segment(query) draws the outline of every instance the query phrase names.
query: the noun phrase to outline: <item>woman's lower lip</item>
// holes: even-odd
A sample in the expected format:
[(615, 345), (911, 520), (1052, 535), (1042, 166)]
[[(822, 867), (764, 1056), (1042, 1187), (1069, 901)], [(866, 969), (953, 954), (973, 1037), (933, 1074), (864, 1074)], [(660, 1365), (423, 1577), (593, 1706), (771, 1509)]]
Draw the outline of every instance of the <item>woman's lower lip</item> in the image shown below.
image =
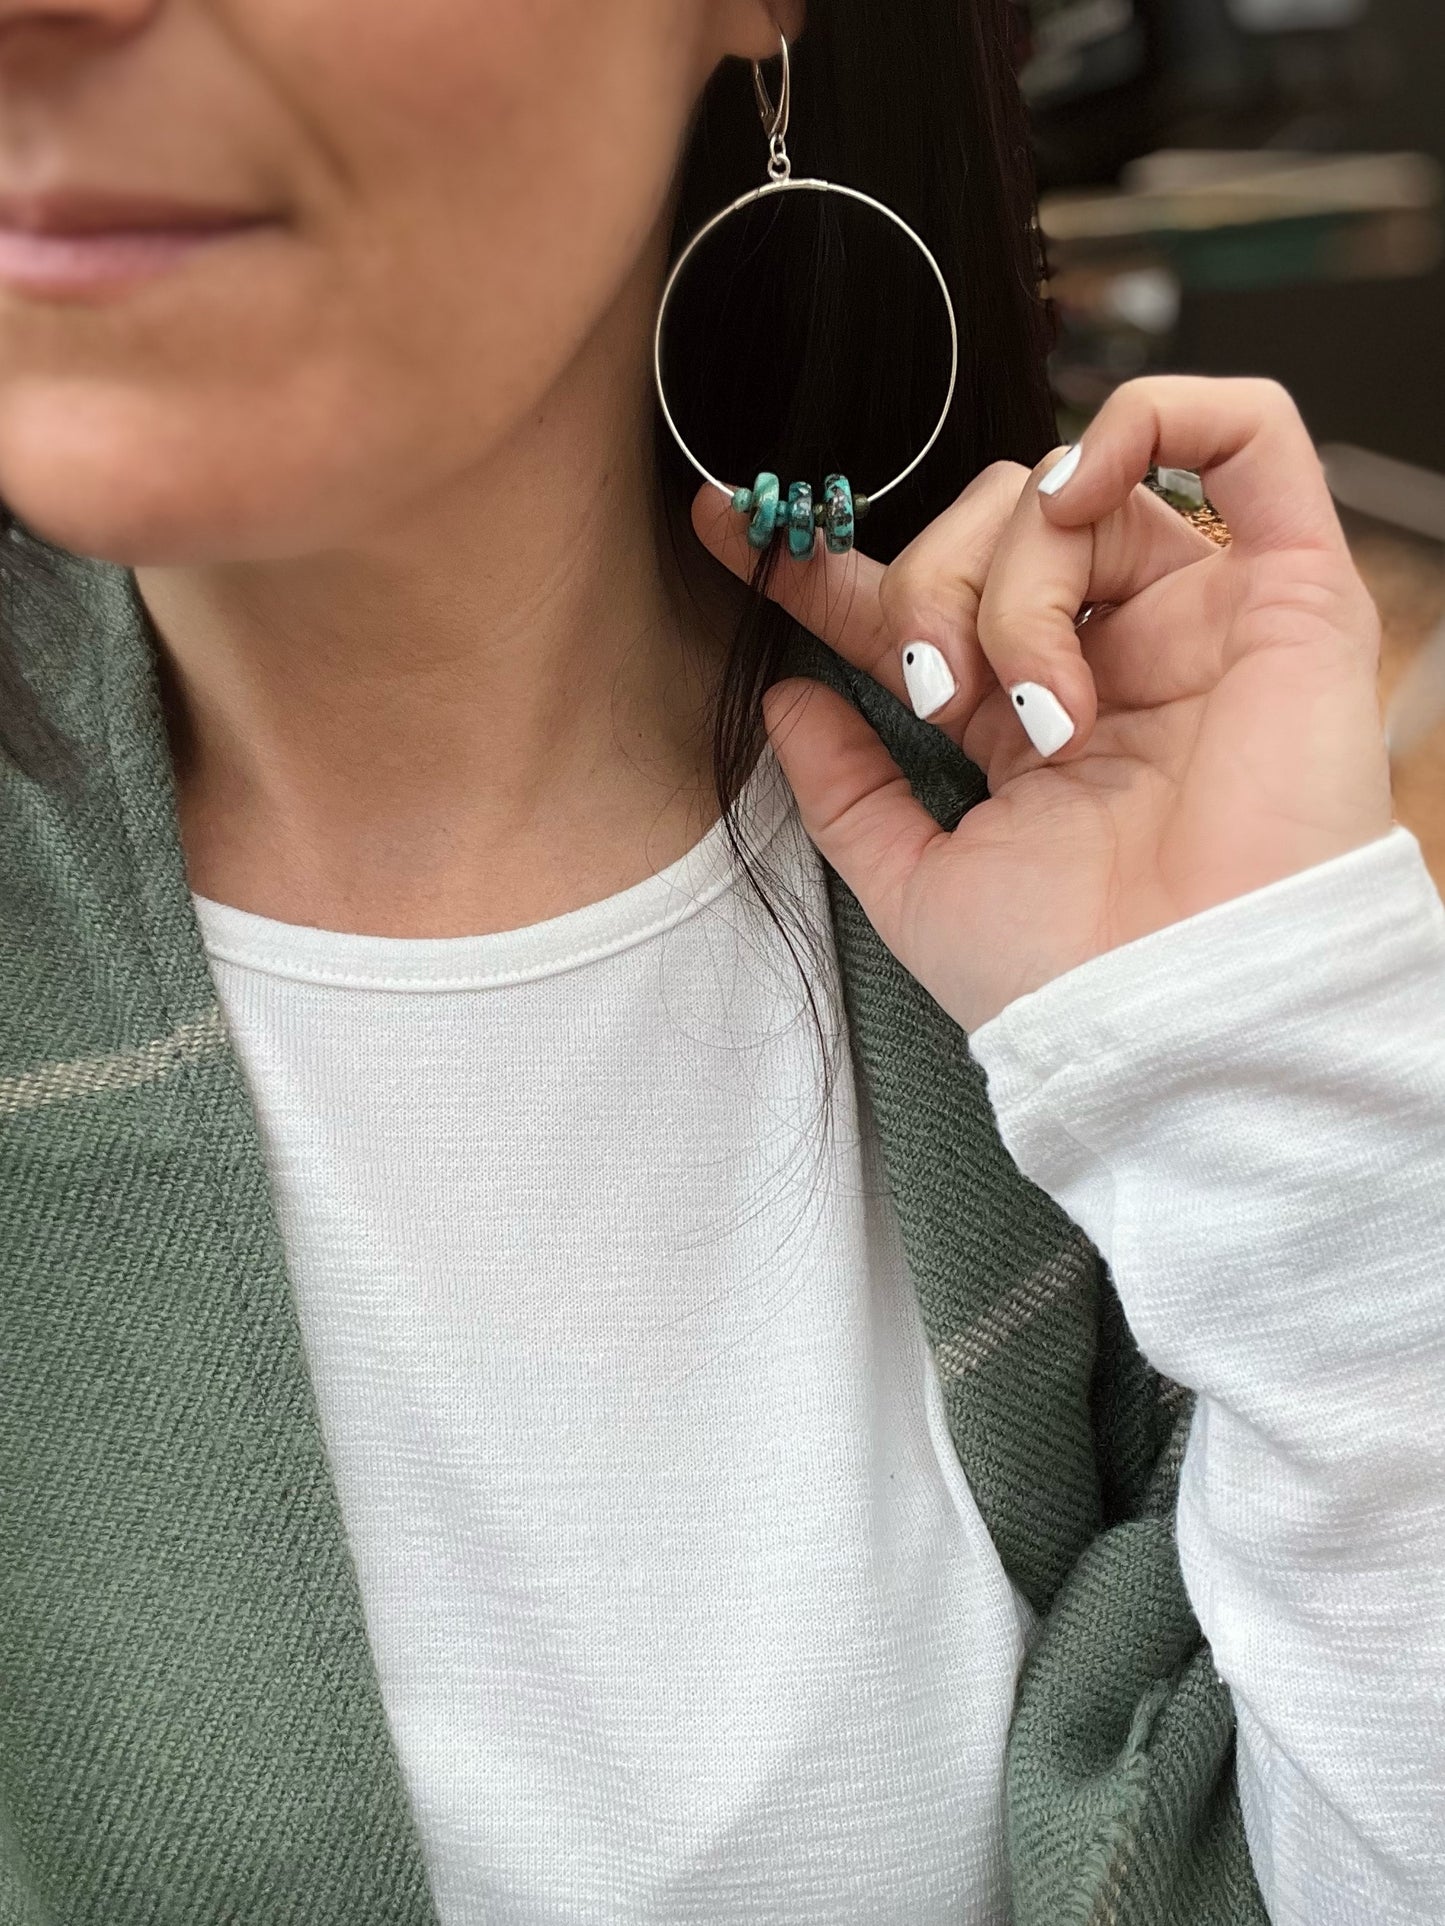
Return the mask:
[(270, 223), (250, 222), (200, 229), (143, 229), (89, 233), (43, 233), (0, 226), (0, 283), (21, 291), (62, 296), (100, 290), (160, 274), (202, 248), (247, 233)]

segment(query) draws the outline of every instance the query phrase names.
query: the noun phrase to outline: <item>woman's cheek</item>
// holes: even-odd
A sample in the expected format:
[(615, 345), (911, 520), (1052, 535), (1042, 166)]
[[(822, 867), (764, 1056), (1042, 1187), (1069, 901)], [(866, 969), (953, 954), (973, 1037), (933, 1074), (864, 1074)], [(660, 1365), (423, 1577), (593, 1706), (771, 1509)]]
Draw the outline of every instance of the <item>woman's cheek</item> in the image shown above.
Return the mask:
[(285, 214), (275, 232), (222, 246), (82, 322), (21, 305), (0, 306), (0, 495), (39, 532), (69, 548), (125, 563), (158, 564), (296, 554), (358, 534), (389, 507), (485, 455), (552, 386), (624, 285), (660, 215), (697, 86), (697, 0), (412, 0), (403, 8), (373, 0), (232, 0), (212, 14), (159, 8), (92, 107), (56, 133), (60, 146), (127, 157), (147, 186), (184, 195), (241, 183)]

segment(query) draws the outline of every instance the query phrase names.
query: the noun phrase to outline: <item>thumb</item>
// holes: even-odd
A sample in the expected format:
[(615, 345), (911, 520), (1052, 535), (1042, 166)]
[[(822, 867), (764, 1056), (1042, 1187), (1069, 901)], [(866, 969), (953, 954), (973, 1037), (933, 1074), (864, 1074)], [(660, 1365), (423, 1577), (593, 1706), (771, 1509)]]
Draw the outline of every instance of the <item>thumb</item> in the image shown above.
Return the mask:
[(796, 798), (803, 826), (820, 853), (850, 888), (883, 942), (896, 953), (905, 895), (921, 859), (948, 835), (913, 795), (908, 781), (870, 725), (844, 697), (819, 682), (795, 677), (772, 686), (762, 700), (768, 737)]

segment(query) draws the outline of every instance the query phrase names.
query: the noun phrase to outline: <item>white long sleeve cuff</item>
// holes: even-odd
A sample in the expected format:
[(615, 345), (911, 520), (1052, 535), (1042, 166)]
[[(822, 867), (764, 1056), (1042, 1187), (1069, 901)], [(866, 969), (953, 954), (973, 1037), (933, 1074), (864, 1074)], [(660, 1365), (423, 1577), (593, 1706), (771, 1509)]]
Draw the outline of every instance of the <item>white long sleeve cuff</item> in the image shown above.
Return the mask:
[(1239, 1713), (1238, 1769), (1247, 1839), (1275, 1926), (1438, 1926), (1445, 1918), (1445, 910), (1414, 836), (1399, 824), (1377, 841), (1099, 957), (1012, 1004), (971, 1036), (1007, 1146), (1025, 1173), (1060, 1204), (1105, 1254), (1134, 1333), (1153, 1365), (1200, 1394), (1181, 1478), (1177, 1531), (1185, 1585)]

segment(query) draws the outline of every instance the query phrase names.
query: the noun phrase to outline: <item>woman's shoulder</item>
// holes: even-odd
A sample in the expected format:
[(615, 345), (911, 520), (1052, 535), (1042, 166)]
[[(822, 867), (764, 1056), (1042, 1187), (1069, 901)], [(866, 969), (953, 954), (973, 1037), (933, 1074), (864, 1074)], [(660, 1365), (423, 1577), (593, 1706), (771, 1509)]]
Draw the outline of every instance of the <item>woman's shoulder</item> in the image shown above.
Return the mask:
[[(151, 1013), (139, 1009), (140, 897), (174, 840), (168, 806), (166, 740), (146, 634), (128, 568), (72, 554), (11, 529), (1, 536), (0, 700), (8, 697), (0, 762), (0, 944), (5, 992), (0, 999), (0, 1110), (28, 1115), (51, 1088), (53, 1066), (97, 1058), (128, 1044), (137, 1026), (149, 1033)], [(143, 829), (150, 835), (145, 850), (136, 841)]]
[(133, 627), (136, 617), (132, 571), (122, 565), (84, 556), (39, 539), (12, 520), (0, 535), (0, 698), (5, 701), (6, 724), (2, 738), (10, 753), (0, 758), (8, 768), (61, 777), (72, 759), (65, 756), (64, 745), (95, 745), (102, 739), (104, 723), (103, 675), (107, 640), (119, 627)]

